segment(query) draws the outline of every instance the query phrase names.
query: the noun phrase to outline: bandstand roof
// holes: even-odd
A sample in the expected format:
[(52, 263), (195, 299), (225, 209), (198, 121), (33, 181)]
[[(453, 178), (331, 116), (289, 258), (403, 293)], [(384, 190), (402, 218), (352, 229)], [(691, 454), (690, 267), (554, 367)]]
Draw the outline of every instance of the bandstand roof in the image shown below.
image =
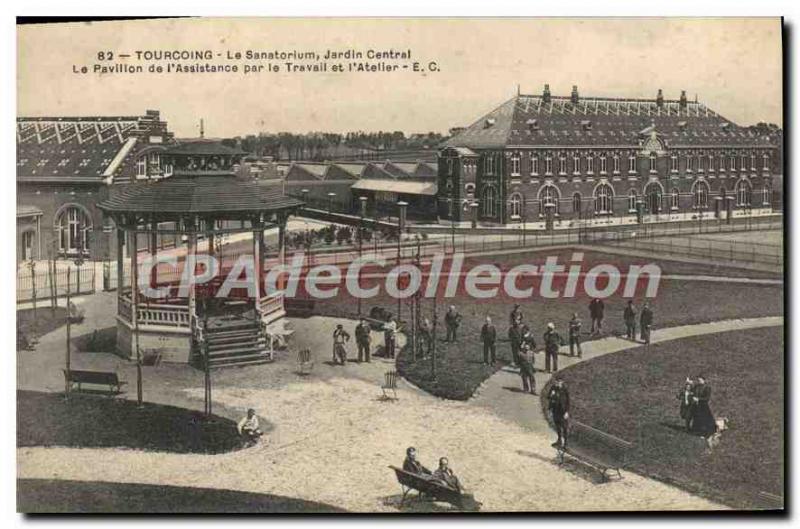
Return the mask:
[(122, 187), (108, 199), (97, 206), (106, 213), (158, 213), (170, 215), (193, 214), (203, 215), (229, 213), (229, 214), (244, 213), (271, 212), (295, 208), (302, 205), (302, 201), (285, 195), (280, 182), (253, 182), (232, 177), (212, 176), (184, 177), (176, 176), (154, 182), (131, 184)]

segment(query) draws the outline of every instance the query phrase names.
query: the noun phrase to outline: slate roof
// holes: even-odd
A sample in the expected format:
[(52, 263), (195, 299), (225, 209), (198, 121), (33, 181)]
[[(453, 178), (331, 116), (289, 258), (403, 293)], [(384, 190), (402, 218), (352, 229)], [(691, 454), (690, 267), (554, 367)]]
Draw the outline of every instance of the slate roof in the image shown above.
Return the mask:
[(552, 96), (547, 103), (542, 95), (517, 95), (499, 106), (444, 143), (443, 147), (486, 149), (519, 146), (637, 146), (641, 131), (651, 125), (670, 146), (772, 146), (771, 139), (740, 126), (721, 116), (702, 103), (686, 101), (682, 106), (680, 100), (662, 100), (661, 104), (655, 99), (631, 99), (600, 97), (580, 97), (575, 105), (569, 96)]
[(126, 212), (176, 214), (192, 213), (196, 214), (248, 212), (262, 212), (289, 209), (302, 205), (301, 201), (284, 194), (279, 179), (268, 182), (254, 182), (233, 177), (209, 176), (201, 176), (193, 178), (174, 176), (163, 180), (120, 186), (121, 190), (97, 206), (104, 211), (121, 213)]
[(139, 137), (149, 132), (154, 124), (159, 124), (157, 112), (150, 111), (144, 116), (78, 117), (17, 117), (17, 179), (22, 181), (85, 182), (99, 182), (111, 175), (127, 153), (136, 143)]
[(286, 174), (286, 180), (293, 181), (301, 181), (311, 179), (321, 180), (325, 178), (326, 173), (328, 169), (328, 164), (320, 163), (292, 163), (289, 167)]

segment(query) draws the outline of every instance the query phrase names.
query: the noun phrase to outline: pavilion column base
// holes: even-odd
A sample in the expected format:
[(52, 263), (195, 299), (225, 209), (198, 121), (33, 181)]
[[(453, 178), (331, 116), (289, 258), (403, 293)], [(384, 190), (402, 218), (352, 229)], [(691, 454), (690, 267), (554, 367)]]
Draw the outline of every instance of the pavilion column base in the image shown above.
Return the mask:
[[(138, 334), (139, 348), (143, 360), (147, 351), (159, 352), (161, 362), (187, 364), (191, 361), (191, 334), (189, 328), (172, 328), (160, 326), (150, 326), (140, 325)], [(133, 329), (128, 322), (118, 317), (117, 322), (117, 350), (125, 357), (132, 361), (136, 360), (135, 338)]]

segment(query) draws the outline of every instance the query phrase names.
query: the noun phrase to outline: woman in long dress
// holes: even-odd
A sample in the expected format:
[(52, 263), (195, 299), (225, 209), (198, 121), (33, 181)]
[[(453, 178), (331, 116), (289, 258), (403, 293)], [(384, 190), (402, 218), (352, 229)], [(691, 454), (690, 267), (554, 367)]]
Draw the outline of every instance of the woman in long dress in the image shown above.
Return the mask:
[(712, 412), (710, 408), (711, 387), (707, 384), (704, 376), (697, 376), (697, 382), (694, 387), (694, 395), (693, 400), (695, 404), (692, 416), (692, 431), (704, 437), (710, 436), (716, 432), (716, 423)]

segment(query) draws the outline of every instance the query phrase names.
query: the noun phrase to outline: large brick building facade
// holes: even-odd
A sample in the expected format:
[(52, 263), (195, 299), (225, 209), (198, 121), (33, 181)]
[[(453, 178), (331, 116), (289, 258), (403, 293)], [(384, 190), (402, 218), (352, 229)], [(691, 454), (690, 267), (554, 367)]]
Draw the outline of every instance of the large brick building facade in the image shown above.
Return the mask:
[(460, 221), (476, 216), (483, 223), (533, 222), (545, 218), (549, 208), (556, 223), (572, 224), (581, 220), (601, 221), (621, 217), (656, 217), (661, 220), (693, 218), (716, 215), (764, 212), (773, 207), (773, 179), (782, 173), (779, 139), (735, 124), (697, 101), (688, 101), (684, 91), (678, 100), (665, 99), (660, 89), (655, 99), (628, 99), (580, 96), (575, 86), (570, 96), (553, 96), (546, 84), (541, 95), (517, 95), (448, 140), (439, 153), (437, 206), (439, 218)]
[(173, 138), (157, 111), (148, 111), (142, 116), (79, 117), (21, 117), (17, 119), (17, 195), (18, 259), (44, 259), (54, 254), (58, 257), (76, 257), (80, 255), (92, 259), (107, 259), (115, 243), (115, 232), (110, 225), (104, 226), (103, 216), (95, 205), (110, 196), (120, 184), (157, 179), (171, 174), (171, 168), (162, 163), (160, 154), (173, 143)]

